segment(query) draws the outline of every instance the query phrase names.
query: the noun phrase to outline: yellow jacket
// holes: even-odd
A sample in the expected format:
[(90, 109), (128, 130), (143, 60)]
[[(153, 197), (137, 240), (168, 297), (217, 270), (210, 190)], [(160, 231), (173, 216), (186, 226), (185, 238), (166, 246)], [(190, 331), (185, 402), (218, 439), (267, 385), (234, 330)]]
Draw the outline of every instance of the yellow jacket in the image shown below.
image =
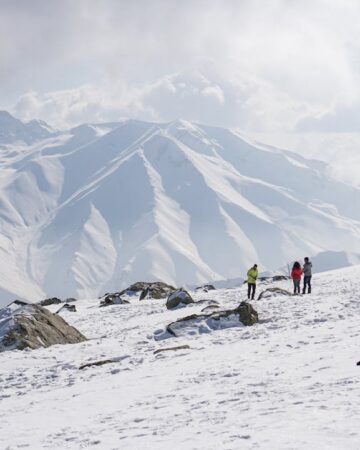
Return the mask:
[(253, 267), (249, 269), (247, 273), (248, 278), (247, 281), (248, 284), (256, 284), (256, 282), (258, 274), (258, 270)]

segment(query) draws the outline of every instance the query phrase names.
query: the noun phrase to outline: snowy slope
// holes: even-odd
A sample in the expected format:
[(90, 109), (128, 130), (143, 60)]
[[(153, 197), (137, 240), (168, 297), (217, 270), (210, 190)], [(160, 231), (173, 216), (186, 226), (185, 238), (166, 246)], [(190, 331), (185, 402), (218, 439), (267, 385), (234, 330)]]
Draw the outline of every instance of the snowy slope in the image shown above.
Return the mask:
[[(0, 289), (13, 295), (32, 300), (47, 296), (76, 297), (96, 296), (105, 292), (118, 290), (134, 281), (159, 279), (174, 285), (201, 283), (212, 280), (242, 277), (249, 265), (257, 262), (262, 270), (273, 270), (296, 258), (330, 251), (360, 254), (360, 191), (330, 179), (323, 163), (307, 160), (295, 154), (246, 140), (234, 131), (177, 121), (169, 124), (154, 124), (129, 120), (120, 123), (86, 124), (65, 132), (48, 133), (45, 139), (36, 135), (25, 145), (13, 137), (13, 142), (0, 147)], [(0, 300), (3, 304), (10, 299), (6, 293)]]
[[(84, 343), (25, 352), (15, 351), (0, 354), (1, 399), (0, 418), (0, 448), (17, 449), (21, 448), (58, 450), (88, 448), (105, 449), (177, 449), (236, 450), (240, 449), (281, 450), (319, 449), (334, 450), (358, 450), (360, 439), (359, 388), (359, 324), (360, 266), (313, 276), (313, 294), (299, 297), (287, 296), (254, 301), (253, 305), (259, 313), (260, 323), (250, 327), (240, 327), (155, 341), (154, 334), (175, 319), (199, 311), (201, 307), (195, 305), (174, 311), (165, 310), (165, 300), (133, 300), (131, 304), (98, 308), (99, 299), (77, 301), (78, 313), (62, 312), (63, 317), (91, 339)], [(213, 291), (194, 295), (197, 299), (210, 298), (217, 300), (222, 307), (233, 307), (245, 298), (245, 286), (238, 289)], [(114, 358), (118, 361), (106, 365), (79, 370), (81, 364)], [(156, 349), (187, 344), (191, 349), (153, 354)], [(290, 285), (286, 282), (278, 285), (289, 290)]]

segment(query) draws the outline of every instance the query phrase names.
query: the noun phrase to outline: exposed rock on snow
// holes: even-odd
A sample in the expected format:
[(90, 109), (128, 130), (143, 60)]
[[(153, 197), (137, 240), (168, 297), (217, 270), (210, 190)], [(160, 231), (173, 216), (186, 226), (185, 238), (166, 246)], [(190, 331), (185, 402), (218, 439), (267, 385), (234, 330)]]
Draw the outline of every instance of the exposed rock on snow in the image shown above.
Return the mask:
[(180, 346), (164, 348), (161, 348), (154, 351), (154, 354), (158, 354), (162, 352), (173, 351), (181, 350), (190, 349), (190, 346), (188, 345), (182, 345)]
[(52, 297), (54, 298), (48, 298), (39, 302), (38, 301), (38, 305), (43, 306), (49, 306), (55, 304), (59, 304), (63, 301), (56, 297)]
[(219, 311), (208, 314), (194, 314), (177, 320), (166, 327), (166, 332), (173, 336), (177, 337), (189, 334), (204, 333), (208, 333), (214, 330), (218, 330), (228, 328), (240, 326), (244, 325), (249, 326), (258, 322), (258, 315), (257, 313), (250, 303), (242, 302), (236, 309)]
[(107, 306), (115, 304), (126, 304), (130, 302), (126, 298), (138, 297), (139, 300), (148, 299), (158, 299), (167, 298), (170, 293), (176, 289), (174, 287), (162, 282), (137, 282), (120, 292), (112, 293), (106, 293), (103, 297), (101, 301), (100, 306)]
[[(153, 283), (143, 283), (144, 285), (148, 284), (143, 289), (140, 295), (140, 296), (139, 300), (148, 299), (159, 299), (166, 298), (171, 292), (175, 290), (175, 288), (174, 287), (162, 282), (157, 282)], [(130, 286), (129, 290), (133, 290)]]
[(100, 307), (108, 306), (112, 305), (127, 304), (130, 302), (126, 300), (121, 297), (121, 293), (115, 293), (113, 294), (107, 294), (104, 299), (102, 299), (100, 303)]
[(114, 358), (96, 361), (83, 364), (80, 367), (79, 365), (79, 370), (82, 370), (89, 367), (96, 366), (102, 366), (102, 365), (114, 363), (119, 362), (130, 357), (127, 355), (123, 356), (122, 356)]
[(271, 287), (273, 288), (269, 288), (261, 292), (258, 297), (258, 300), (261, 300), (263, 298), (269, 298), (277, 296), (290, 296), (294, 295), (290, 292), (284, 289), (277, 287)]
[(179, 289), (175, 291), (171, 293), (170, 293), (167, 299), (166, 304), (167, 309), (174, 309), (180, 306), (185, 306), (189, 304), (194, 303), (194, 301), (191, 296), (186, 290), (182, 289)]
[(211, 290), (215, 290), (216, 288), (211, 284), (207, 284), (203, 286), (200, 286), (196, 288), (195, 289), (196, 292), (202, 291), (203, 292), (207, 292)]
[(71, 312), (77, 312), (76, 307), (75, 305), (70, 305), (72, 304), (65, 303), (60, 309), (56, 311), (56, 315), (57, 314), (63, 310), (64, 309)]
[(209, 312), (215, 309), (221, 308), (220, 307), (220, 306), (216, 304), (211, 304), (207, 306), (202, 309), (201, 312)]
[(277, 275), (268, 277), (267, 276), (261, 277), (258, 278), (258, 281), (265, 282), (272, 282), (285, 281), (289, 279), (290, 279), (290, 277), (285, 275)]
[(57, 315), (38, 305), (15, 301), (6, 307), (0, 310), (0, 352), (17, 349), (22, 350), (26, 348), (36, 349), (42, 347), (47, 347), (57, 344), (66, 344), (83, 342), (87, 339), (76, 329), (68, 324), (64, 319)]

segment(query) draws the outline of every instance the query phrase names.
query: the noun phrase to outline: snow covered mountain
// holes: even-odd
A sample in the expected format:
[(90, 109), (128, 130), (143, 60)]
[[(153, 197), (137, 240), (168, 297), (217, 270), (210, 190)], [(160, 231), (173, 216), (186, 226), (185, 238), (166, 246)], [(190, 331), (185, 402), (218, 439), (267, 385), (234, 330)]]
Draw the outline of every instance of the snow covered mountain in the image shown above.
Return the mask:
[(46, 138), (55, 133), (55, 132), (49, 125), (42, 121), (34, 120), (24, 123), (10, 115), (7, 111), (0, 111), (0, 145), (19, 143), (31, 144), (38, 140)]
[(136, 280), (160, 280), (176, 285), (243, 276), (248, 266), (256, 261), (264, 271), (275, 269), (295, 259), (327, 252), (360, 254), (360, 191), (335, 180), (328, 175), (326, 165), (317, 161), (307, 160), (293, 153), (246, 140), (235, 131), (178, 121), (165, 124), (155, 124), (130, 120), (119, 123), (86, 124), (64, 132), (54, 132), (42, 122), (23, 124), (6, 113), (0, 113), (0, 302), (5, 303), (15, 296), (31, 300), (51, 296), (67, 296), (86, 297), (117, 290)]

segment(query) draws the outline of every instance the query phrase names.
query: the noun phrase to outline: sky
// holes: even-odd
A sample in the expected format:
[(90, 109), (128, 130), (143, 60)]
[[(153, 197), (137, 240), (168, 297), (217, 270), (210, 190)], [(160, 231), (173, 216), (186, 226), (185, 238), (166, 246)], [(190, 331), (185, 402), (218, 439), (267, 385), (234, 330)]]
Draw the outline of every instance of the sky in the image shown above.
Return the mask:
[(355, 0), (55, 0), (0, 0), (0, 109), (6, 109), (22, 120), (40, 118), (61, 129), (85, 122), (112, 121), (127, 118), (155, 121), (169, 121), (181, 118), (202, 123), (237, 128), (251, 136), (272, 144), (292, 149), (309, 156), (335, 161), (334, 170), (353, 179), (357, 179), (353, 158), (357, 160), (360, 141), (360, 2)]

